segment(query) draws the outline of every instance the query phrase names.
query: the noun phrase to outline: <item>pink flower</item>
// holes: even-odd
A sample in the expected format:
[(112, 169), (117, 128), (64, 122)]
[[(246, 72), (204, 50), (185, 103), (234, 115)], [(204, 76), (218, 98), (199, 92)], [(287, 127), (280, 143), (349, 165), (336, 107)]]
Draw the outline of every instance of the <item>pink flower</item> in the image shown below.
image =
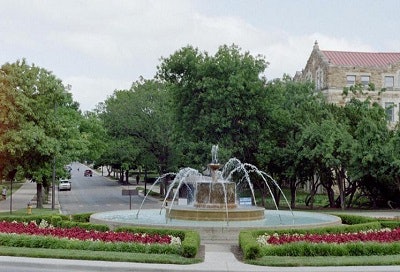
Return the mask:
[(86, 230), (78, 227), (70, 228), (55, 228), (50, 225), (41, 223), (39, 227), (33, 222), (29, 223), (9, 222), (2, 221), (4, 222), (0, 222), (0, 233), (10, 233), (32, 235), (50, 236), (64, 238), (82, 240), (87, 240), (109, 242), (129, 242), (147, 244), (170, 244), (172, 240), (175, 245), (179, 239), (169, 235), (147, 234), (140, 233), (120, 232), (115, 232), (109, 231), (103, 232), (92, 230)]
[(400, 241), (400, 228), (390, 230), (392, 229), (386, 229), (363, 231), (352, 233), (323, 234), (282, 234), (280, 235), (276, 233), (272, 235), (265, 234), (258, 237), (258, 242), (263, 245), (277, 245), (281, 244), (298, 242), (321, 243), (335, 243), (342, 244), (340, 243), (363, 242), (373, 242), (388, 243), (398, 241)]

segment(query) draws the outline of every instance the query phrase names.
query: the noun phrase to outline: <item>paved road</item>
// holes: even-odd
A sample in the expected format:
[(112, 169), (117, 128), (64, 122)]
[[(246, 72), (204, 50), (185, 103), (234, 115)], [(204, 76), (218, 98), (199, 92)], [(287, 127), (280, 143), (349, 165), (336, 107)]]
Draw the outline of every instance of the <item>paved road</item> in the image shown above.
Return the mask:
[[(101, 174), (94, 172), (92, 177), (83, 177), (84, 170), (90, 169), (81, 163), (72, 163), (72, 178), (71, 176), (72, 190), (70, 191), (62, 191), (58, 192), (58, 198), (60, 205), (61, 212), (64, 214), (72, 214), (90, 212), (95, 212), (121, 210), (126, 210), (130, 208), (130, 196), (122, 196), (122, 189), (129, 186), (122, 186), (117, 182), (106, 177), (101, 176)], [(142, 196), (131, 196), (131, 206), (133, 210), (139, 208), (143, 198)], [(161, 206), (161, 202), (153, 199), (146, 199), (144, 208), (152, 208)], [(133, 185), (128, 187), (133, 189), (136, 185)]]

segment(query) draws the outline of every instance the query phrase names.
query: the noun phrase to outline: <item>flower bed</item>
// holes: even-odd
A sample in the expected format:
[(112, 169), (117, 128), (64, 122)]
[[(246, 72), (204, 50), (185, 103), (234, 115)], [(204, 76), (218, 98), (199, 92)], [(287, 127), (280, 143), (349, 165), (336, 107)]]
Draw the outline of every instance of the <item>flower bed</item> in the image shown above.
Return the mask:
[(290, 243), (302, 242), (315, 243), (334, 243), (339, 244), (357, 242), (371, 242), (388, 243), (400, 241), (400, 228), (395, 229), (383, 228), (385, 229), (363, 231), (351, 233), (344, 233), (322, 234), (300, 234), (296, 233), (292, 234), (281, 234), (275, 233), (271, 235), (265, 234), (258, 236), (257, 241), (261, 246), (270, 245), (280, 245)]
[[(394, 222), (386, 222), (374, 221), (366, 223), (358, 219), (356, 224), (320, 228), (308, 230), (300, 229), (274, 230), (276, 231), (264, 230), (244, 230), (240, 232), (239, 237), (240, 246), (243, 252), (243, 255), (246, 260), (253, 260), (263, 256), (359, 256), (382, 255), (396, 255), (400, 254), (400, 226)], [(383, 224), (387, 227), (382, 228)]]
[(109, 231), (103, 232), (92, 230), (86, 230), (78, 227), (68, 228), (61, 228), (53, 227), (43, 220), (38, 226), (34, 221), (28, 223), (18, 222), (0, 222), (0, 232), (3, 233), (20, 234), (31, 235), (48, 236), (60, 238), (66, 238), (72, 240), (91, 241), (137, 243), (150, 245), (151, 244), (180, 245), (181, 243), (180, 238), (169, 235), (162, 235), (141, 233), (119, 232), (115, 232)]

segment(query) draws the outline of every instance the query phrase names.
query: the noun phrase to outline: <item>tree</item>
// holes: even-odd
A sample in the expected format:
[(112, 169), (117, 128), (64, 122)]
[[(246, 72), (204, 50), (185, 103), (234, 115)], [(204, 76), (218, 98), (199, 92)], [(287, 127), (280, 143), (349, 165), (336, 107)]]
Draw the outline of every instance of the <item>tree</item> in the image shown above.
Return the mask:
[(249, 163), (255, 163), (255, 155), (265, 121), (265, 104), (266, 100), (265, 79), (260, 76), (267, 67), (267, 63), (262, 56), (253, 56), (248, 52), (242, 53), (240, 48), (234, 45), (230, 46), (225, 45), (220, 47), (214, 56), (210, 56), (207, 52), (202, 52), (190, 46), (184, 47), (167, 58), (163, 58), (157, 76), (166, 83), (172, 98), (172, 105), (175, 126), (176, 140), (180, 149), (181, 163), (197, 167), (203, 166), (205, 162), (210, 161), (210, 151), (213, 144), (219, 144), (222, 159), (232, 156)]
[(106, 148), (107, 135), (102, 121), (98, 113), (94, 112), (96, 111), (90, 112), (89, 111), (84, 114), (81, 122), (79, 128), (81, 136), (81, 141), (85, 142), (84, 143), (85, 149), (81, 152), (80, 157), (82, 161), (86, 161), (97, 162), (104, 153)]
[(47, 70), (28, 64), (23, 60), (12, 64), (6, 63), (1, 68), (1, 88), (4, 95), (2, 102), (2, 128), (0, 132), (0, 142), (1, 174), (8, 179), (23, 178), (31, 178), (37, 181), (38, 199), (38, 207), (42, 208), (42, 186), (49, 187), (54, 168), (58, 177), (65, 174), (64, 166), (76, 157), (82, 147), (80, 142), (79, 125), (81, 116), (78, 110), (78, 104), (72, 100), (72, 97), (60, 80)]
[[(314, 176), (315, 167), (304, 157), (302, 157), (298, 149), (298, 142), (301, 137), (303, 129), (310, 123), (324, 118), (328, 113), (323, 102), (323, 98), (314, 92), (314, 86), (311, 82), (303, 83), (293, 82), (290, 77), (284, 76), (282, 80), (278, 79), (272, 81), (267, 84), (267, 101), (265, 106), (267, 110), (266, 116), (265, 128), (262, 135), (257, 154), (257, 161), (259, 166), (266, 169), (277, 181), (282, 186), (286, 185), (290, 187), (291, 197), (291, 207), (295, 209), (297, 187), (301, 184), (310, 181)], [(278, 201), (280, 192), (277, 190), (274, 196)]]
[(160, 174), (164, 173), (172, 167), (173, 152), (171, 146), (171, 138), (172, 126), (170, 112), (169, 96), (164, 87), (161, 83), (154, 80), (147, 80), (142, 79), (132, 84), (131, 90), (118, 90), (110, 97), (105, 101), (103, 110), (100, 115), (106, 128), (109, 139), (108, 144), (113, 147), (114, 152), (108, 148), (109, 152), (106, 156), (110, 156), (114, 157), (114, 162), (118, 161), (121, 167), (124, 165), (125, 170), (133, 166), (142, 165), (147, 169), (157, 169)]
[[(368, 197), (373, 207), (382, 206), (382, 201), (386, 204), (388, 195), (384, 192), (394, 180), (396, 176), (393, 173), (391, 167), (396, 160), (397, 155), (391, 152), (397, 147), (391, 145), (396, 141), (392, 141), (393, 133), (387, 125), (385, 112), (383, 108), (376, 103), (371, 104), (369, 100), (363, 101), (352, 99), (344, 108), (344, 113), (349, 123), (350, 132), (357, 141), (357, 147), (354, 151), (349, 170), (349, 174), (357, 185), (357, 189), (361, 189), (362, 195)], [(355, 188), (350, 192), (355, 194)]]

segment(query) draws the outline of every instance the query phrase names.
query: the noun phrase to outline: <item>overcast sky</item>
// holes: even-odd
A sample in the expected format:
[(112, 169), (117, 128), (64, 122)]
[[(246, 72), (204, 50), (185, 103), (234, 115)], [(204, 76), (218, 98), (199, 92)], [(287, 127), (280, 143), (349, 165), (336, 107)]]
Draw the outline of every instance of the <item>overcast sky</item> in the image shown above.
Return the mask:
[(371, 51), (376, 52), (400, 52), (400, 0), (254, 0), (250, 1), (228, 0), (111, 0), (0, 0), (0, 65), (25, 58), (28, 62), (51, 71), (66, 84), (70, 84), (74, 100), (79, 102), (83, 111), (94, 109), (97, 103), (105, 101), (116, 89), (129, 89), (132, 83), (142, 76), (148, 79), (153, 78), (160, 63), (160, 57), (167, 57), (186, 45), (191, 45), (209, 53), (214, 54), (219, 46), (235, 44), (254, 55), (262, 54), (270, 64), (265, 73), (267, 79), (281, 78), (284, 73), (292, 76), (304, 67), (316, 39), (321, 50)]

